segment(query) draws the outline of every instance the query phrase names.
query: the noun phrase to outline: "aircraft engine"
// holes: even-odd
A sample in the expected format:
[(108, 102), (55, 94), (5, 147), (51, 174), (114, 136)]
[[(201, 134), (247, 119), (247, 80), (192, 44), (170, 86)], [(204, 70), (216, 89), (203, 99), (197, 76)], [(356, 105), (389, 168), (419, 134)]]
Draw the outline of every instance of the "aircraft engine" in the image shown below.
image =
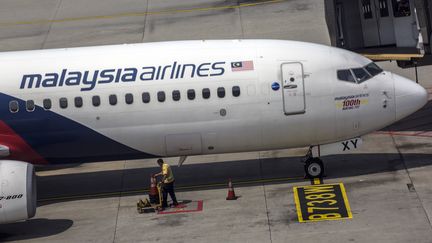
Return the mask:
[(0, 163), (0, 224), (8, 223), (31, 218), (36, 214), (36, 177), (33, 165), (25, 162), (5, 160), (1, 160)]

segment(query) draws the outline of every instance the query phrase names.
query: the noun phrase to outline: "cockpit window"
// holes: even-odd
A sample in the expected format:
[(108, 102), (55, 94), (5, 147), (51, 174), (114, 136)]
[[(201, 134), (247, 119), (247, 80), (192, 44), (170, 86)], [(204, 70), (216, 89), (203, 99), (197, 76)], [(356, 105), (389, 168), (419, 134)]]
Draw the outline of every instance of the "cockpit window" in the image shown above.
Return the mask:
[(356, 78), (357, 82), (357, 83), (361, 83), (369, 79), (370, 78), (371, 78), (370, 74), (368, 72), (367, 73), (365, 69), (361, 68), (356, 68), (352, 69), (352, 70)]
[(355, 68), (351, 69), (339, 70), (337, 72), (338, 79), (342, 81), (346, 81), (360, 84), (361, 83), (377, 75), (383, 71), (379, 66), (372, 62), (364, 67), (365, 68)]
[(366, 66), (365, 67), (366, 70), (373, 76), (375, 76), (383, 71), (379, 66), (374, 63), (371, 63)]
[(350, 70), (348, 69), (344, 70), (339, 70), (337, 71), (337, 75), (339, 80), (351, 82), (355, 83), (356, 82)]

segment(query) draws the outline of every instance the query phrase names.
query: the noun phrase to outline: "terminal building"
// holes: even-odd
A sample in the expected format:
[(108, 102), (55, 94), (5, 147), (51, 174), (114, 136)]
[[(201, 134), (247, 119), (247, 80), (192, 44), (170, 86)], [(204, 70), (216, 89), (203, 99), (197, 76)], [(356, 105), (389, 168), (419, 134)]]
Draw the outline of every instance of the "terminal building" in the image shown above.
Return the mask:
[(331, 40), (331, 45), (346, 49), (362, 54), (375, 61), (388, 60), (396, 60), (399, 66), (404, 68), (432, 64), (431, 46), (432, 32), (432, 2), (427, 0), (325, 0), (326, 20)]

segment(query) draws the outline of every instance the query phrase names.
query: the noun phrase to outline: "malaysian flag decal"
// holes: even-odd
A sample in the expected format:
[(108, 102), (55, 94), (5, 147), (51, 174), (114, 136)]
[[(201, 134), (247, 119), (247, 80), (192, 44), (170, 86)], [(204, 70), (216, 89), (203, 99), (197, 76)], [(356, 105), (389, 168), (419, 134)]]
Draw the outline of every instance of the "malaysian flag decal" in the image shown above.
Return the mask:
[(231, 69), (233, 72), (240, 71), (249, 71), (254, 70), (254, 66), (253, 61), (241, 61), (239, 62), (231, 62)]

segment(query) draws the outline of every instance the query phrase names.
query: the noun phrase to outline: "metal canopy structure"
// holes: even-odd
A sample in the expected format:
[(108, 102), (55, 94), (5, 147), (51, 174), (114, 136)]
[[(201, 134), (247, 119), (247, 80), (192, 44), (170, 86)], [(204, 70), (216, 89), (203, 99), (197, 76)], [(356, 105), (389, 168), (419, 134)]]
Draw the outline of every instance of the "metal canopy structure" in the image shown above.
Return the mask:
[(432, 3), (426, 0), (325, 0), (325, 8), (326, 20), (331, 40), (331, 45), (346, 49), (362, 54), (375, 61), (396, 60), (401, 68), (432, 64), (431, 49), (432, 19)]

